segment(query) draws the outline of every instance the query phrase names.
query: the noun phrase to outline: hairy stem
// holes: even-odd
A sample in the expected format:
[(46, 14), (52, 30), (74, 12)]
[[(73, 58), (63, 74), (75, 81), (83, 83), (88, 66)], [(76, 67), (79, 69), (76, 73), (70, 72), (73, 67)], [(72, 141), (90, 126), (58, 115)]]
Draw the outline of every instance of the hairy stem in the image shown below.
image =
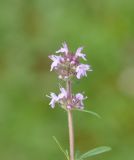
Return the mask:
[[(74, 132), (73, 125), (72, 112), (69, 108), (67, 112), (68, 114), (68, 122), (69, 134), (69, 138), (70, 152), (70, 160), (74, 160)], [(70, 101), (72, 97), (71, 90), (71, 81), (68, 80), (67, 83), (67, 92), (69, 101)]]

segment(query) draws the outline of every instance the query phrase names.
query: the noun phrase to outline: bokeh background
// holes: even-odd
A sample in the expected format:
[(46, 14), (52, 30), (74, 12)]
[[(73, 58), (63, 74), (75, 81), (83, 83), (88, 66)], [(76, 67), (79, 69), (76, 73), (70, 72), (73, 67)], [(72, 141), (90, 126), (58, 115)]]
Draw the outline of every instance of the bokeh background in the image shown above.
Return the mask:
[(49, 99), (44, 96), (51, 91), (58, 92), (58, 80), (55, 73), (50, 71), (50, 61), (47, 56), (54, 53), (60, 47), (62, 42), (66, 41), (73, 52), (80, 46), (85, 46), (84, 51), (87, 55), (89, 65), (90, 63), (94, 71), (89, 73), (87, 78), (84, 78), (80, 81), (75, 81), (73, 85), (74, 92), (80, 91), (84, 91), (89, 98), (85, 103), (86, 109), (94, 111), (98, 113), (102, 116), (101, 120), (93, 116), (83, 113), (74, 113), (75, 137), (75, 149), (82, 153), (97, 146), (106, 145), (113, 147), (111, 152), (92, 158), (95, 160), (127, 160), (133, 160), (134, 158), (134, 72), (134, 0), (52, 0), (0, 0), (0, 160), (62, 160), (64, 157), (51, 137), (56, 136), (64, 148), (68, 148), (68, 139), (67, 116), (65, 112), (58, 107), (53, 110), (48, 106)]

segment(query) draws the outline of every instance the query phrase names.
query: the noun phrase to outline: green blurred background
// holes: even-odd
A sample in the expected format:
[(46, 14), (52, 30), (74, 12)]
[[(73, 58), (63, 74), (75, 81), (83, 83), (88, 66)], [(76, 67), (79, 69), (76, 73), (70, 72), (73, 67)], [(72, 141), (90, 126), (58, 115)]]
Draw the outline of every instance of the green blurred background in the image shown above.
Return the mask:
[(97, 112), (103, 117), (102, 120), (84, 113), (74, 113), (75, 137), (75, 149), (84, 152), (99, 145), (107, 145), (113, 148), (111, 152), (92, 158), (94, 160), (133, 160), (134, 158), (134, 72), (134, 0), (38, 0), (0, 0), (0, 160), (61, 160), (65, 158), (60, 152), (52, 138), (54, 134), (64, 147), (68, 148), (68, 140), (67, 117), (66, 113), (58, 107), (53, 110), (48, 106), (49, 99), (44, 96), (51, 91), (57, 92), (59, 83), (55, 73), (50, 71), (50, 61), (47, 56), (54, 53), (60, 47), (62, 42), (66, 41), (73, 52), (77, 47), (82, 46), (86, 47), (83, 52), (87, 54), (88, 62), (92, 65), (93, 71), (89, 73), (87, 78), (74, 82), (73, 92), (80, 92), (84, 91), (89, 98), (85, 103), (85, 108)]

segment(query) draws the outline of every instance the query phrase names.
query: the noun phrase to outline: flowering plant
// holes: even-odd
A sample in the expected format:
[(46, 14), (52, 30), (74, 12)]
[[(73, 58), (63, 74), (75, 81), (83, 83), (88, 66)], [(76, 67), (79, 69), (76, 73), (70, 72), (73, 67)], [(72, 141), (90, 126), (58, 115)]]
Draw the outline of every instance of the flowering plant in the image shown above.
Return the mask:
[(70, 52), (66, 43), (63, 43), (61, 48), (57, 51), (56, 52), (57, 55), (50, 55), (49, 57), (52, 61), (51, 67), (50, 71), (54, 70), (58, 75), (58, 78), (64, 81), (66, 85), (66, 88), (62, 87), (60, 87), (60, 92), (58, 95), (52, 92), (51, 91), (50, 96), (48, 96), (51, 100), (49, 104), (53, 109), (57, 103), (58, 104), (63, 108), (63, 109), (67, 111), (68, 117), (69, 138), (70, 150), (69, 154), (68, 155), (68, 151), (64, 151), (57, 139), (54, 136), (54, 139), (63, 153), (65, 154), (67, 160), (82, 160), (89, 157), (105, 152), (110, 150), (112, 148), (106, 146), (98, 147), (85, 153), (79, 157), (75, 157), (74, 154), (74, 134), (73, 125), (72, 110), (76, 110), (89, 113), (96, 116), (99, 118), (101, 117), (96, 113), (91, 111), (84, 110), (84, 105), (83, 101), (88, 97), (85, 96), (81, 93), (73, 94), (72, 91), (72, 84), (73, 78), (81, 79), (85, 76), (87, 76), (87, 72), (92, 70), (90, 65), (86, 64), (80, 63), (80, 59), (82, 59), (87, 62), (86, 55), (87, 54), (82, 53), (83, 47), (78, 48), (75, 53)]

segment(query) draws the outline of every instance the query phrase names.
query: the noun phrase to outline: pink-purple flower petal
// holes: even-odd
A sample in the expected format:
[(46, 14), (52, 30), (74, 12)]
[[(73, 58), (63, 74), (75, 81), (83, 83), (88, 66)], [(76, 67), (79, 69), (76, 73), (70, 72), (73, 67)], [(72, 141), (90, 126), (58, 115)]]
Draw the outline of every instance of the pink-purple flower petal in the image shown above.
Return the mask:
[(52, 62), (50, 71), (51, 71), (58, 66), (59, 63), (60, 65), (60, 60), (63, 58), (60, 56), (52, 55), (48, 57), (54, 62)]
[(56, 107), (55, 106), (55, 103), (58, 102), (59, 98), (58, 97), (55, 93), (51, 93), (50, 96), (51, 100), (49, 104), (51, 107), (52, 108)]
[(61, 93), (58, 95), (59, 99), (66, 98), (67, 98), (67, 92), (64, 88), (60, 88)]
[(81, 52), (83, 49), (83, 47), (79, 47), (81, 48), (78, 48), (75, 54), (76, 57), (79, 57), (86, 61), (86, 54), (81, 53)]
[(76, 75), (77, 78), (79, 79), (84, 76), (87, 76), (87, 71), (90, 71), (90, 65), (86, 64), (81, 64), (77, 66), (76, 71), (77, 74)]
[(58, 53), (65, 53), (67, 56), (69, 49), (68, 51), (68, 47), (66, 43), (65, 42), (61, 45), (64, 47), (62, 47), (57, 51), (55, 52)]

